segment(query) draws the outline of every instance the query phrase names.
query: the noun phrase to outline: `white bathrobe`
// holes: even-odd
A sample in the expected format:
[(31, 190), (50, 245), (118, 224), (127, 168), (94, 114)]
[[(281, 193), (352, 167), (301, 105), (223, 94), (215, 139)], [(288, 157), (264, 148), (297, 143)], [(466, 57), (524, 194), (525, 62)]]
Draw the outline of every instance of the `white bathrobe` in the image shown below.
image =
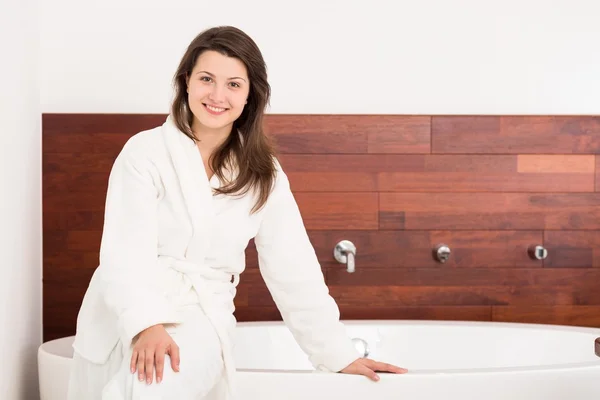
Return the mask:
[[(239, 278), (245, 267), (245, 249), (250, 239), (255, 238), (261, 273), (288, 327), (317, 370), (340, 371), (359, 356), (339, 319), (338, 307), (328, 292), (318, 260), (308, 237), (286, 176), (278, 164), (276, 183), (265, 207), (255, 214), (249, 214), (255, 200), (251, 193), (242, 197), (214, 195), (211, 189), (220, 185), (217, 175), (208, 180), (199, 151), (194, 142), (177, 129), (169, 116), (162, 126), (136, 134), (128, 141), (115, 161), (109, 180), (99, 266), (93, 276), (79, 312), (74, 347), (78, 364), (71, 379), (71, 389), (94, 399), (128, 400), (163, 399), (154, 383), (143, 391), (135, 390), (137, 377), (128, 371), (133, 337), (147, 327), (161, 323), (181, 324), (172, 329), (175, 340), (187, 340), (193, 343), (181, 343), (182, 374), (193, 374), (196, 384), (179, 400), (196, 400), (215, 387), (215, 379), (228, 388), (227, 398), (235, 398), (234, 364), (232, 354), (234, 297)], [(185, 348), (218, 351), (218, 360), (207, 360), (203, 371), (218, 369), (220, 361), (224, 369), (223, 377), (208, 377), (202, 383), (202, 373), (190, 370), (205, 357), (184, 368)], [(194, 342), (195, 333), (178, 335), (177, 330), (195, 326), (205, 335), (207, 330), (214, 332), (213, 339), (198, 336), (198, 341)], [(167, 387), (170, 375), (166, 371), (164, 381), (158, 386)], [(104, 388), (104, 398), (97, 392), (99, 387)]]

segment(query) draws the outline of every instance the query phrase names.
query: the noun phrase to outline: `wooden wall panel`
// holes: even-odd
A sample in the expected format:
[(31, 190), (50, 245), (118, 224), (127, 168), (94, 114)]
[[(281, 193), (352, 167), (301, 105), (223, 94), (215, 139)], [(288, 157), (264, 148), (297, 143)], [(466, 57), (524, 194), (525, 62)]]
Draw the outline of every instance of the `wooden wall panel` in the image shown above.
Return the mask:
[[(326, 280), (344, 319), (431, 319), (528, 322), (600, 326), (600, 116), (436, 116), (368, 115), (267, 115), (264, 129), (273, 135)], [(123, 144), (135, 133), (164, 123), (164, 115), (47, 114), (43, 116), (44, 341), (74, 333), (76, 317), (85, 289), (97, 265), (108, 173)], [(247, 269), (242, 275), (236, 299), (236, 316), (240, 321), (282, 318), (259, 272), (255, 246), (251, 240), (247, 252)], [(343, 239), (354, 241), (358, 249), (355, 274), (350, 274), (333, 257), (334, 244)], [(442, 242), (452, 250), (448, 263), (436, 262), (431, 251)], [(548, 248), (546, 260), (530, 259), (527, 249), (536, 244)]]
[(432, 118), (432, 152), (435, 153), (520, 154), (592, 154), (600, 152), (600, 117), (596, 116), (437, 116)]
[(380, 229), (507, 229), (511, 230), (566, 229), (600, 230), (600, 196), (599, 192), (587, 193), (497, 193), (486, 192), (466, 193), (451, 192), (439, 193), (412, 192), (408, 193), (380, 193)]
[(561, 230), (559, 231), (546, 231), (544, 234), (544, 242), (552, 252), (552, 256), (545, 260), (544, 264), (546, 267), (571, 268), (586, 268), (593, 267), (600, 268), (600, 231), (581, 231)]
[(600, 191), (600, 155), (597, 155), (596, 158), (596, 165), (595, 169), (596, 173), (596, 183), (595, 187), (596, 191)]
[(309, 231), (309, 236), (321, 262), (335, 262), (332, 249), (335, 244), (344, 239), (352, 241), (357, 246), (357, 257), (362, 271), (368, 272), (373, 268), (439, 268), (441, 264), (433, 257), (432, 250), (440, 243), (451, 245), (452, 256), (443, 268), (476, 268), (480, 267), (497, 268), (531, 268), (542, 267), (542, 261), (529, 259), (527, 248), (531, 245), (541, 244), (543, 240), (542, 231), (435, 231), (417, 230), (413, 231), (391, 230), (363, 231), (339, 230), (341, 231)]
[(297, 191), (331, 191), (406, 192), (414, 191), (423, 192), (473, 192), (477, 191), (496, 192), (595, 192), (595, 156), (584, 155), (566, 156), (547, 155), (535, 156), (502, 155), (498, 156), (476, 155), (387, 155), (286, 155), (280, 161), (289, 175), (291, 183)]

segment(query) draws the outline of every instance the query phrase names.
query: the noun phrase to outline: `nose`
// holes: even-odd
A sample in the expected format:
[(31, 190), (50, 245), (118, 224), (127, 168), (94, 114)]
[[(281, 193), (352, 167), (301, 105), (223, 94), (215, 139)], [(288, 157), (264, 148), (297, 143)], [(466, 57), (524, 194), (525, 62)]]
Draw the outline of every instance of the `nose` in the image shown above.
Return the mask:
[(216, 103), (220, 103), (224, 102), (225, 98), (225, 90), (219, 85), (213, 85), (211, 90), (209, 94), (209, 98), (210, 100), (215, 102)]

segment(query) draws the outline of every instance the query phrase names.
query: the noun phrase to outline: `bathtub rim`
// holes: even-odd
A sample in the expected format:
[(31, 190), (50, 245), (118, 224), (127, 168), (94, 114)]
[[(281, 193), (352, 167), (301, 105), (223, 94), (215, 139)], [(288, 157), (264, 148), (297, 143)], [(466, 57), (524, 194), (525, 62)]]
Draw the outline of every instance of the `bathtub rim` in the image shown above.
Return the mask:
[[(600, 336), (600, 328), (571, 325), (494, 321), (443, 320), (419, 320), (409, 319), (403, 320), (367, 319), (355, 320), (349, 319), (340, 321), (346, 326), (366, 326), (381, 325), (385, 327), (418, 325), (435, 326), (478, 327), (482, 328), (534, 330), (569, 332), (589, 334)], [(600, 356), (597, 360), (536, 366), (491, 367), (487, 368), (468, 368), (447, 370), (443, 369), (409, 370), (408, 375), (427, 376), (487, 374), (530, 373), (546, 371), (569, 371), (600, 368)], [(321, 371), (308, 370), (248, 369), (238, 368), (237, 373), (254, 374), (262, 374), (267, 373), (285, 376), (291, 374), (319, 374)], [(252, 327), (286, 326), (282, 321), (245, 321), (237, 324)], [(594, 338), (590, 342), (591, 351), (594, 351)], [(396, 375), (383, 373), (381, 377), (390, 377)], [(404, 376), (402, 373), (399, 377)]]
[[(456, 320), (402, 320), (368, 319), (355, 320), (349, 319), (340, 321), (347, 326), (366, 326), (381, 325), (385, 327), (414, 325), (427, 326), (485, 327), (497, 329), (512, 329), (571, 332), (589, 334), (600, 336), (600, 328), (571, 325), (513, 322), (478, 321)], [(393, 376), (401, 378), (407, 376), (434, 376), (488, 374), (534, 373), (546, 371), (559, 371), (572, 372), (576, 370), (595, 369), (600, 369), (600, 355), (597, 360), (536, 366), (491, 367), (487, 368), (468, 368), (447, 370), (441, 369), (409, 370), (407, 374), (397, 374), (381, 373), (379, 377), (387, 379)], [(282, 376), (299, 375), (316, 375), (329, 374), (323, 371), (311, 370), (252, 369), (237, 368), (237, 373), (258, 375), (273, 374)], [(59, 341), (72, 340), (72, 335), (49, 340), (41, 344), (38, 349), (38, 356), (60, 359), (60, 362), (67, 362), (72, 358), (47, 351), (47, 347)], [(282, 327), (287, 329), (283, 320), (270, 320), (268, 321), (238, 321), (237, 327)], [(594, 352), (594, 342), (596, 338), (590, 340), (590, 351)], [(354, 376), (347, 374), (335, 373), (340, 376)]]

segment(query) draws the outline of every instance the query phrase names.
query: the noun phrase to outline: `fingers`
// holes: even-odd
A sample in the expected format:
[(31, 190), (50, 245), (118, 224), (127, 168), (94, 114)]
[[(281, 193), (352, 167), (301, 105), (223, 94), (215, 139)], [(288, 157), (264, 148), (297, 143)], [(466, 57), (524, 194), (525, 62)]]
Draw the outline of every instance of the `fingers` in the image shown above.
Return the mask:
[(358, 367), (358, 371), (357, 372), (361, 375), (363, 375), (376, 382), (380, 380), (380, 377), (378, 376), (374, 370), (363, 364)]
[(145, 354), (144, 350), (140, 350), (138, 353), (137, 360), (137, 365), (138, 377), (139, 381), (143, 381), (145, 378), (145, 364), (144, 366), (145, 359), (144, 354)]
[(174, 372), (179, 372), (180, 357), (179, 352), (179, 348), (175, 342), (172, 342), (172, 343), (169, 347), (168, 351), (170, 355), (171, 359), (171, 366)]
[(145, 370), (147, 384), (151, 384), (152, 382), (153, 377), (154, 361), (155, 363), (154, 356), (154, 350), (152, 349), (146, 349), (145, 352), (145, 362), (146, 372)]
[(380, 372), (403, 373), (409, 372), (407, 371), (409, 370), (397, 366), (386, 363), (376, 361), (368, 359), (367, 358), (368, 363), (367, 365), (374, 370)]
[(138, 351), (134, 349), (131, 360), (130, 365), (130, 369), (132, 374), (135, 373), (136, 369), (136, 365), (138, 357)]
[(165, 352), (165, 348), (159, 347), (158, 346), (155, 356), (156, 379), (157, 384), (161, 382), (163, 378), (164, 364)]

